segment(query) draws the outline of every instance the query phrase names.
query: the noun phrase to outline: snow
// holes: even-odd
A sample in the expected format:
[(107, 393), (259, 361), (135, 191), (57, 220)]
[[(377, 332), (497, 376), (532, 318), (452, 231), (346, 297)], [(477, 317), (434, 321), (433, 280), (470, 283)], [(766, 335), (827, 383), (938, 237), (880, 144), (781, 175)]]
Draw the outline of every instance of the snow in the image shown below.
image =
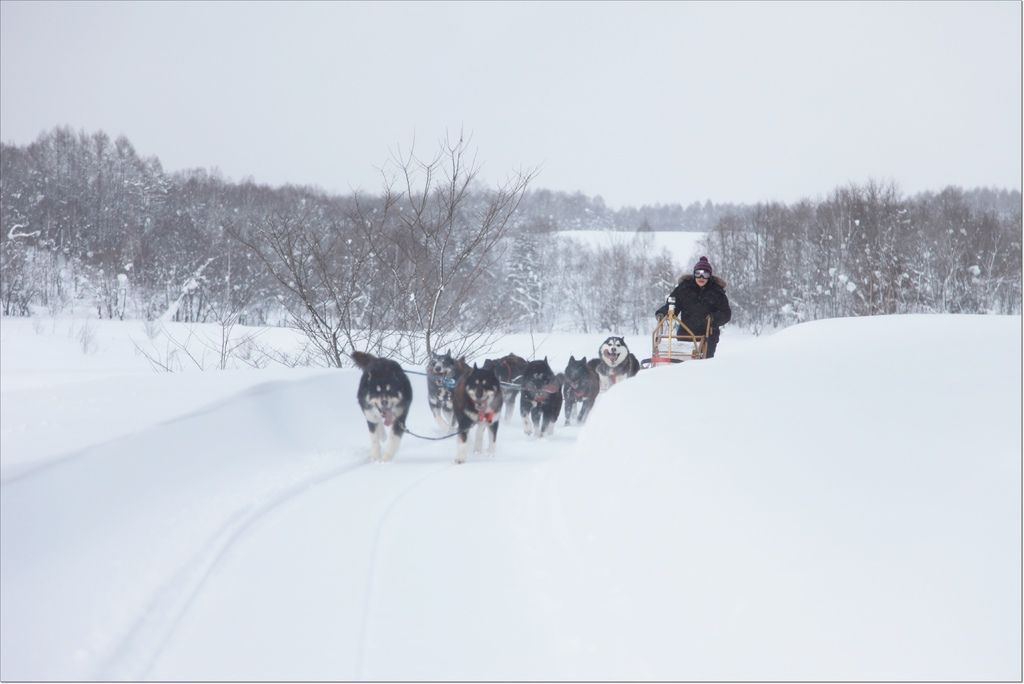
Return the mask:
[[(717, 358), (646, 371), (602, 394), (585, 428), (559, 426), (552, 439), (527, 439), (517, 418), (501, 426), (496, 457), (475, 455), (457, 467), (454, 441), (406, 438), (391, 464), (369, 464), (366, 427), (355, 401), (358, 371), (283, 368), (155, 373), (135, 348), (143, 326), (136, 322), (0, 320), (0, 680), (240, 680), (1019, 680), (1021, 676), (1021, 318), (943, 315), (825, 320), (798, 325), (762, 338), (726, 327)], [(605, 335), (509, 336), (495, 352), (545, 356), (562, 368), (571, 353), (591, 356)], [(438, 436), (425, 400), (425, 380), (416, 375), (410, 429)], [(278, 330), (262, 338), (292, 350), (297, 341)], [(89, 325), (96, 342), (88, 354), (74, 332)], [(647, 340), (626, 337), (641, 357)]]

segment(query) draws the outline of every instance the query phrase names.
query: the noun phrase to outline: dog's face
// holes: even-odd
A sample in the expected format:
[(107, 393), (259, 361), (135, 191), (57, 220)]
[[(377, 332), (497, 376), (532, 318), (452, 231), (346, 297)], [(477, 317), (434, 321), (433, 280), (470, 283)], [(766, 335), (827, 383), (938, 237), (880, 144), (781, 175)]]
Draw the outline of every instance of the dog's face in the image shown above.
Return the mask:
[(501, 384), (491, 369), (481, 368), (473, 368), (465, 377), (462, 385), (470, 404), (474, 406), (478, 412), (493, 411), (501, 397)]
[(522, 375), (522, 379), (521, 383), (524, 389), (535, 392), (537, 392), (554, 382), (554, 374), (545, 358), (544, 360), (539, 360), (528, 363)]
[(373, 422), (382, 422), (387, 426), (391, 426), (396, 419), (404, 415), (411, 399), (403, 389), (401, 379), (393, 375), (390, 369), (372, 369), (366, 373), (366, 382), (362, 389), (361, 402), (367, 419)]
[(599, 354), (604, 363), (611, 367), (616, 367), (627, 359), (629, 352), (627, 345), (622, 337), (609, 337), (603, 342), (599, 348)]
[(589, 370), (585, 356), (578, 360), (571, 356), (565, 370), (565, 376), (567, 381), (572, 384), (577, 384), (581, 381), (586, 378)]
[(428, 372), (435, 375), (447, 375), (455, 368), (456, 363), (449, 350), (443, 354), (437, 354), (432, 352), (427, 367)]

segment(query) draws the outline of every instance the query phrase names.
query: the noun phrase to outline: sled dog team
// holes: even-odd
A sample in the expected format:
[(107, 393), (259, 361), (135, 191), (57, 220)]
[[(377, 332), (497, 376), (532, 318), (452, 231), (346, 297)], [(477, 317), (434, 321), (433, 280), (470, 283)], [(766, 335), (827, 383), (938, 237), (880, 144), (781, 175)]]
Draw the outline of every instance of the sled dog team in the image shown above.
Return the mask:
[[(449, 353), (432, 355), (427, 367), (428, 400), (432, 413), (443, 430), (457, 429), (457, 464), (466, 461), (469, 430), (475, 426), (474, 452), (482, 452), (484, 431), (489, 433), (488, 453), (493, 455), (503, 406), (506, 419), (511, 417), (517, 397), (526, 435), (550, 436), (565, 403), (565, 424), (584, 423), (598, 395), (622, 379), (636, 375), (641, 365), (621, 337), (611, 336), (599, 346), (597, 359), (571, 357), (563, 373), (555, 374), (546, 359), (529, 361), (513, 354), (469, 367), (464, 358), (453, 359)], [(363, 371), (357, 396), (371, 435), (371, 461), (391, 461), (401, 441), (412, 397), (411, 385), (405, 372), (396, 362), (355, 351), (351, 358)], [(673, 304), (680, 320), (692, 331), (711, 326), (704, 358), (714, 358), (721, 327), (732, 319), (725, 281), (714, 274), (707, 256), (701, 256), (690, 274), (684, 274), (655, 315), (659, 322)], [(381, 442), (387, 442), (382, 454)]]
[[(599, 394), (621, 380), (636, 375), (641, 365), (621, 336), (608, 337), (600, 346), (597, 357), (590, 360), (571, 356), (564, 372), (555, 374), (546, 359), (529, 361), (512, 353), (498, 359), (485, 360), (482, 367), (468, 365), (464, 358), (455, 359), (449, 354), (432, 354), (426, 369), (429, 406), (439, 426), (445, 430), (455, 430), (457, 441), (456, 463), (463, 463), (467, 457), (469, 432), (475, 426), (474, 453), (482, 453), (484, 433), (489, 434), (487, 454), (494, 455), (499, 424), (503, 410), (505, 419), (511, 418), (517, 397), (525, 434), (538, 437), (551, 436), (564, 404), (566, 425), (584, 423)], [(352, 352), (352, 360), (363, 371), (356, 395), (370, 431), (371, 461), (390, 461), (399, 447), (412, 399), (412, 387), (407, 374), (397, 362), (361, 352)]]

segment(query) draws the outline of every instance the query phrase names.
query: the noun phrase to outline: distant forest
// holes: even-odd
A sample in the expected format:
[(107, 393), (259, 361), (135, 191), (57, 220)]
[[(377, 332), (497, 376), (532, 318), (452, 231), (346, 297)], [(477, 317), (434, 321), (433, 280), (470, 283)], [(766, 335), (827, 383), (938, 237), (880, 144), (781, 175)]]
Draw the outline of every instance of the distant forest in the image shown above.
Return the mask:
[[(679, 275), (690, 267), (652, 249), (643, 234), (651, 229), (707, 232), (706, 253), (728, 285), (735, 323), (759, 329), (826, 317), (916, 312), (1021, 313), (1021, 193), (1015, 190), (946, 188), (905, 198), (893, 185), (874, 183), (837, 188), (824, 199), (750, 205), (705, 202), (608, 209), (601, 198), (534, 188), (532, 176), (518, 176), (501, 189), (481, 185), (462, 141), (442, 143), (427, 159), (394, 159), (400, 182), (373, 195), (333, 195), (314, 188), (227, 181), (209, 170), (164, 173), (158, 158), (140, 158), (128, 139), (58, 127), (24, 147), (4, 144), (0, 150), (0, 311), (9, 317), (87, 309), (103, 318), (299, 326), (314, 340), (322, 361), (339, 366), (346, 352), (359, 348), (411, 358), (414, 347), (472, 349), (473, 345), (502, 332), (555, 329), (614, 330), (624, 334), (647, 334), (653, 313)], [(613, 230), (635, 232), (633, 247), (589, 249), (551, 235), (561, 230)]]

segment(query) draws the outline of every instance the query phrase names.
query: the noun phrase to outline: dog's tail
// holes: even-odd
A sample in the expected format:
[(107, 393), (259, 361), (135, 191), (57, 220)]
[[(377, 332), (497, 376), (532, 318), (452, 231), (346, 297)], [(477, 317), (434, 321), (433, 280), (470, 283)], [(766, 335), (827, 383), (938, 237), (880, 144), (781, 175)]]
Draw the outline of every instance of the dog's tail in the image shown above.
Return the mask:
[(376, 360), (376, 357), (368, 353), (357, 351), (353, 351), (350, 356), (357, 367), (364, 370), (374, 361)]

